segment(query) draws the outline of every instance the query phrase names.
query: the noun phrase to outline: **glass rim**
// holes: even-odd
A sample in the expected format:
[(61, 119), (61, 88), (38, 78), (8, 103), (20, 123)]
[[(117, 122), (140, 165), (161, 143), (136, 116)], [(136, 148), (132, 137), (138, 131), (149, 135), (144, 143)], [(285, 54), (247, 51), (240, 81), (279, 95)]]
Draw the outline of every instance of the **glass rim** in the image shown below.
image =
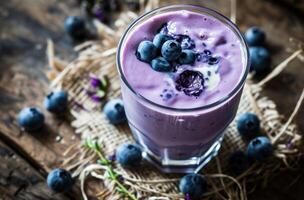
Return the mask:
[[(134, 94), (143, 101), (160, 108), (172, 111), (197, 111), (212, 108), (217, 106), (223, 103), (228, 100), (236, 94), (243, 86), (246, 80), (249, 70), (250, 66), (249, 53), (248, 46), (245, 40), (243, 35), (237, 26), (228, 18), (222, 14), (212, 9), (205, 7), (197, 5), (187, 4), (173, 4), (175, 5), (164, 6), (154, 9), (148, 12), (143, 14), (136, 19), (128, 26), (120, 40), (118, 46), (116, 57), (116, 66), (119, 73), (120, 77), (124, 83), (132, 92)], [(243, 48), (243, 53), (245, 53), (246, 65), (245, 71), (243, 73), (242, 77), (239, 81), (235, 88), (227, 95), (212, 103), (205, 105), (193, 108), (176, 108), (158, 104), (148, 99), (135, 91), (129, 83), (124, 75), (121, 64), (121, 58), (120, 60), (122, 49), (122, 45), (131, 29), (139, 22), (145, 17), (162, 10), (170, 9), (175, 8), (179, 8), (179, 6), (182, 10), (186, 10), (192, 8), (198, 9), (207, 14), (208, 14), (217, 19), (222, 18), (221, 22), (225, 21), (226, 25), (228, 24), (228, 28), (232, 29), (237, 36), (240, 40), (242, 44)]]

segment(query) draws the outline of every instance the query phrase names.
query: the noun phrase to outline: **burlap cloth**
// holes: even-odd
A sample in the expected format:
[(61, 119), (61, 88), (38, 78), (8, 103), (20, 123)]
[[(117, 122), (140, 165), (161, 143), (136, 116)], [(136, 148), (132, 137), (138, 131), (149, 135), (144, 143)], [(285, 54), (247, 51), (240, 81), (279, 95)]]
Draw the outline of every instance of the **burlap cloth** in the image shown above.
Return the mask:
[[(252, 84), (249, 79), (245, 86), (237, 115), (247, 112), (254, 112), (261, 118), (263, 133), (267, 135), (273, 143), (275, 150), (273, 159), (263, 165), (255, 164), (245, 172), (236, 178), (228, 174), (227, 159), (230, 153), (238, 149), (245, 150), (246, 144), (239, 135), (234, 121), (226, 131), (219, 155), (210, 162), (201, 172), (207, 178), (209, 189), (203, 199), (246, 199), (246, 194), (254, 189), (259, 179), (267, 180), (269, 176), (284, 168), (293, 166), (297, 161), (300, 155), (301, 137), (297, 130), (295, 125), (291, 123), (293, 115), (286, 121), (278, 112), (274, 102), (261, 94), (263, 86), (286, 67), (288, 63), (297, 57), (302, 51), (298, 50), (283, 62), (268, 76), (258, 84)], [(75, 129), (75, 134), (80, 134), (83, 139), (88, 137), (98, 140), (102, 145), (103, 150), (106, 155), (112, 155), (120, 144), (128, 142), (134, 142), (128, 124), (116, 126), (109, 124), (101, 110), (103, 103), (97, 103), (91, 100), (85, 90), (89, 82), (89, 75), (93, 74), (100, 78), (106, 74), (110, 81), (106, 99), (112, 99), (120, 96), (120, 84), (115, 62), (116, 47), (119, 39), (127, 25), (138, 16), (132, 12), (124, 12), (115, 23), (115, 28), (110, 28), (96, 21), (94, 22), (102, 40), (87, 42), (76, 47), (75, 50), (79, 52), (79, 56), (62, 70), (53, 81), (51, 87), (55, 89), (63, 89), (69, 92), (69, 109), (72, 117), (71, 124)], [(125, 178), (123, 182), (134, 195), (139, 199), (184, 199), (183, 195), (179, 193), (178, 184), (181, 175), (163, 174), (155, 168), (144, 162), (140, 170), (127, 170), (115, 164), (115, 170)], [(86, 199), (84, 179), (89, 175), (101, 180), (103, 184), (100, 188), (100, 193), (95, 195), (100, 199), (124, 199), (115, 188), (115, 184), (106, 178), (102, 167), (96, 163), (96, 155), (91, 151), (82, 148), (82, 144), (75, 144), (67, 149), (65, 153), (66, 158), (62, 166), (72, 171), (74, 177), (79, 177), (84, 200)], [(51, 56), (51, 67), (56, 68), (60, 64)], [(150, 1), (145, 9), (149, 10), (158, 4)], [(250, 183), (250, 190), (245, 189)], [(303, 93), (299, 101), (303, 100)], [(294, 114), (299, 106), (297, 105)]]

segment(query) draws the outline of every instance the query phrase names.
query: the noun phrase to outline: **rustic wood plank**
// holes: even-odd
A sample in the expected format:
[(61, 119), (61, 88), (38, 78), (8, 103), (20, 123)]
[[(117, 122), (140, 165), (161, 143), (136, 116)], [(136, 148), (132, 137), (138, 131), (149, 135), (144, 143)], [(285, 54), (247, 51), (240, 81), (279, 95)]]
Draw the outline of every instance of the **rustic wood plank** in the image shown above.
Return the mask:
[(0, 167), (0, 199), (6, 200), (7, 199), (24, 199), (39, 200), (43, 199), (62, 200), (71, 199), (62, 194), (55, 194), (47, 187), (45, 179), (37, 170), (32, 167), (9, 147), (0, 141), (0, 160), (1, 158)]

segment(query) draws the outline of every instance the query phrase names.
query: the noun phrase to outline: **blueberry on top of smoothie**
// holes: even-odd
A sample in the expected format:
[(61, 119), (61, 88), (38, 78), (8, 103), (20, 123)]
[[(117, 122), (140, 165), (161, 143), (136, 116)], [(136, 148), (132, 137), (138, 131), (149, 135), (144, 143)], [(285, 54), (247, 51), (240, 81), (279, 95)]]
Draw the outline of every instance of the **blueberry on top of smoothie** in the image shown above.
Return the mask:
[(148, 62), (148, 63), (152, 61), (157, 55), (157, 49), (151, 41), (149, 41), (145, 40), (141, 42), (140, 43), (137, 49), (136, 54), (137, 58), (142, 61), (144, 62)]
[(156, 35), (155, 36), (153, 40), (153, 44), (159, 49), (161, 49), (162, 46), (166, 41), (171, 40), (172, 40), (172, 37), (165, 34), (160, 33)]
[(204, 79), (203, 74), (197, 71), (187, 70), (185, 70), (185, 71), (181, 73), (175, 81), (176, 85), (176, 89), (179, 91), (183, 91), (186, 95), (191, 96), (198, 96), (203, 92), (204, 88)]
[(181, 45), (176, 41), (174, 40), (167, 40), (163, 45), (161, 49), (161, 53), (164, 58), (168, 61), (173, 61), (177, 59), (180, 55), (182, 51)]
[(151, 66), (155, 71), (164, 72), (168, 72), (173, 70), (171, 69), (173, 69), (171, 65), (165, 58), (162, 57), (158, 57), (154, 59), (151, 62)]
[(183, 50), (178, 60), (180, 64), (193, 64), (195, 61), (196, 57), (196, 53), (194, 51), (190, 50), (186, 50), (188, 49), (184, 50)]
[(173, 36), (175, 40), (181, 44), (182, 49), (191, 49), (195, 48), (195, 44), (194, 40), (192, 40), (189, 36), (180, 34), (179, 35), (175, 35)]

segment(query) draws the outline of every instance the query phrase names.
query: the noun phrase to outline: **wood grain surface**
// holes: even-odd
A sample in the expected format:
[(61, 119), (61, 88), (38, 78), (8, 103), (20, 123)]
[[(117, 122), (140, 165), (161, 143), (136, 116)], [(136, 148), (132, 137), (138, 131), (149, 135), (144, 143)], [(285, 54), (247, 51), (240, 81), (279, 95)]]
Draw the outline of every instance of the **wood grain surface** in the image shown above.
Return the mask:
[[(16, 116), (20, 109), (26, 106), (37, 106), (42, 107), (42, 100), (48, 89), (48, 81), (44, 73), (48, 69), (45, 51), (47, 38), (52, 38), (56, 46), (56, 51), (59, 57), (71, 60), (75, 55), (72, 50), (73, 43), (63, 30), (63, 22), (65, 17), (69, 15), (79, 15), (80, 11), (75, 0), (62, 1), (58, 0), (12, 0), (8, 1), (1, 1), (0, 6), (0, 128), (0, 199), (81, 199), (76, 189), (74, 195), (59, 196), (52, 194), (46, 187), (44, 180), (47, 172), (62, 163), (63, 159), (62, 154), (66, 147), (79, 141), (79, 137), (75, 134), (64, 117), (56, 117), (44, 111), (46, 115), (46, 125), (42, 130), (36, 133), (29, 133), (21, 131), (16, 122)], [(289, 42), (289, 37), (304, 41), (304, 29), (303, 12), (293, 12), (289, 7), (269, 1), (257, 0), (238, 0), (237, 23), (242, 31), (253, 25), (261, 26), (267, 33), (267, 45), (273, 56), (273, 67), (289, 55), (288, 49), (295, 49), (296, 45)], [(286, 116), (290, 114), (304, 85), (304, 78), (303, 62), (297, 60), (265, 88), (265, 94), (269, 96), (277, 103), (279, 111)], [(304, 199), (302, 169), (291, 172), (284, 172), (269, 182), (264, 190), (259, 190), (249, 195), (249, 199), (284, 199), (297, 200)], [(162, 1), (163, 4), (176, 3), (190, 3), (203, 5), (219, 11), (229, 17), (230, 5), (230, 0), (180, 1), (172, 0), (170, 1)], [(303, 106), (294, 122), (299, 125), (301, 131), (304, 132), (304, 111)], [(99, 185), (92, 184), (91, 191), (97, 191)], [(286, 182), (293, 183), (286, 187)], [(31, 177), (35, 177), (34, 183)]]

